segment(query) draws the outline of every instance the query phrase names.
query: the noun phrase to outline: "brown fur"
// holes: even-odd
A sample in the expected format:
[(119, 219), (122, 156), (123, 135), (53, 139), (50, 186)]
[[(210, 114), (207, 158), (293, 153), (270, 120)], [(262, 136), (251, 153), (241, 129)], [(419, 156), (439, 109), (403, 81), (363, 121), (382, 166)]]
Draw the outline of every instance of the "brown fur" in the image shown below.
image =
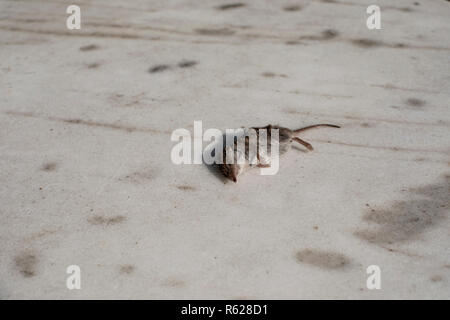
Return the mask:
[[(312, 151), (313, 149), (312, 145), (296, 136), (299, 133), (311, 129), (323, 126), (331, 127), (336, 128), (340, 128), (339, 126), (330, 124), (318, 124), (305, 127), (299, 129), (293, 130), (275, 125), (270, 125), (270, 124), (264, 127), (252, 127), (251, 129), (256, 130), (256, 134), (258, 138), (257, 145), (257, 158), (258, 162), (257, 166), (262, 167), (267, 167), (271, 165), (269, 165), (260, 163), (259, 142), (259, 130), (267, 130), (268, 151), (270, 152), (271, 129), (279, 129), (279, 140), (280, 146), (290, 147), (290, 144), (294, 141), (299, 143), (306, 147), (308, 150)], [(220, 170), (223, 175), (234, 182), (237, 182), (237, 177), (239, 172), (237, 164), (226, 164), (226, 155), (227, 157), (225, 146), (223, 152), (223, 163), (218, 166)], [(245, 139), (245, 145), (246, 155), (248, 154), (249, 146), (249, 139), (247, 136)], [(237, 144), (235, 140), (234, 147), (235, 151)]]

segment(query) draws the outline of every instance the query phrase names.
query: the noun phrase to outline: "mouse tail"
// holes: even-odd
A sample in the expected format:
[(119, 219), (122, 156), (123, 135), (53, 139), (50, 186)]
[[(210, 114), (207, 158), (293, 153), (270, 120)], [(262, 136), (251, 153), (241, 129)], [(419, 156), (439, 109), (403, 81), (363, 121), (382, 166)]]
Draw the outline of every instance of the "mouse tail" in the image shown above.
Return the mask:
[(305, 127), (295, 130), (292, 131), (295, 133), (297, 133), (305, 131), (313, 128), (325, 126), (327, 127), (340, 128), (340, 126), (331, 124), (315, 124), (317, 125), (313, 125)]

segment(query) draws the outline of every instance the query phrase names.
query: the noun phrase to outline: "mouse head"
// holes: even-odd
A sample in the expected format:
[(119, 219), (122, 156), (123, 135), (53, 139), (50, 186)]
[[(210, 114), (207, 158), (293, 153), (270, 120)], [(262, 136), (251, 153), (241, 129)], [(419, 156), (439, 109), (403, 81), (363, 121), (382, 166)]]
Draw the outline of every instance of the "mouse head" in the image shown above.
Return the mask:
[(237, 177), (243, 170), (245, 162), (245, 153), (241, 152), (229, 146), (224, 149), (223, 160), (223, 164), (220, 165), (221, 170), (223, 175), (234, 182), (237, 182)]

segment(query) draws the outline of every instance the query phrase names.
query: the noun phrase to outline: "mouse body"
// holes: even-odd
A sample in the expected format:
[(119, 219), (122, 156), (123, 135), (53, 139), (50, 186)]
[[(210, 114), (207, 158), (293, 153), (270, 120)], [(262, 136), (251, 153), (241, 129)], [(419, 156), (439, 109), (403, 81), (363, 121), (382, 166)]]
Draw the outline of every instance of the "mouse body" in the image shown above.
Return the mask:
[[(314, 150), (311, 144), (299, 138), (296, 134), (313, 128), (326, 126), (327, 127), (340, 128), (339, 126), (330, 124), (317, 124), (294, 130), (276, 125), (269, 125), (262, 127), (252, 127), (251, 130), (245, 129), (242, 135), (234, 138), (234, 144), (224, 146), (222, 155), (223, 163), (219, 164), (219, 168), (224, 177), (234, 182), (237, 182), (237, 177), (249, 168), (256, 167), (270, 167), (270, 155), (273, 142), (278, 143), (279, 155), (283, 154), (290, 150), (291, 146), (294, 141), (306, 147), (310, 151)], [(265, 130), (267, 137), (267, 151), (259, 147), (259, 138), (261, 130)], [(277, 130), (279, 135), (278, 141), (272, 141), (271, 136), (271, 130)], [(256, 153), (248, 152), (253, 149)]]

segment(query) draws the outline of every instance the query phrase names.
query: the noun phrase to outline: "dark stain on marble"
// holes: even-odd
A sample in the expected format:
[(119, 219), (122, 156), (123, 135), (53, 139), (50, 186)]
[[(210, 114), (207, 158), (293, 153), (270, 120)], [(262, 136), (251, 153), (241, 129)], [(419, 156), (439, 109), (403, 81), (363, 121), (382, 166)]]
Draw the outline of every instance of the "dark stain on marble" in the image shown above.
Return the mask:
[(360, 38), (362, 39), (355, 39), (351, 40), (352, 43), (357, 46), (363, 48), (372, 48), (382, 46), (382, 44), (381, 42), (376, 40), (368, 39)]
[(184, 191), (195, 191), (196, 189), (195, 187), (187, 185), (177, 185), (177, 187), (176, 185), (177, 189)]
[(423, 45), (410, 45), (402, 43), (390, 43), (384, 42), (377, 40), (362, 38), (356, 39), (348, 39), (346, 40), (358, 47), (367, 49), (380, 47), (384, 48), (399, 49), (410, 49), (433, 50), (440, 50), (449, 51), (450, 48), (446, 47), (442, 47)]
[(246, 4), (242, 3), (230, 3), (228, 4), (224, 4), (216, 7), (216, 9), (224, 11), (224, 10), (228, 10), (242, 8), (246, 6)]
[(178, 63), (178, 67), (183, 68), (187, 68), (192, 67), (198, 64), (198, 62), (193, 60), (184, 60)]
[(401, 7), (397, 8), (394, 8), (397, 10), (403, 12), (410, 12), (414, 11), (412, 8), (408, 7)]
[(287, 78), (287, 75), (283, 74), (276, 73), (272, 72), (264, 72), (261, 74), (263, 77), (270, 78), (280, 77), (283, 78)]
[(331, 29), (327, 29), (323, 31), (322, 30), (321, 37), (322, 35), (322, 40), (327, 40), (335, 38), (339, 35), (339, 32), (337, 30)]
[(285, 44), (288, 45), (298, 45), (302, 44), (302, 42), (295, 40), (288, 40), (290, 41), (286, 41)]
[(441, 282), (443, 279), (444, 278), (440, 275), (434, 275), (430, 277), (430, 281), (433, 282)]
[(303, 35), (295, 39), (289, 40), (285, 42), (285, 44), (290, 45), (306, 45), (305, 41), (328, 41), (336, 38), (339, 36), (339, 32), (337, 30), (331, 29), (324, 29), (320, 34), (314, 35)]
[(96, 63), (91, 63), (87, 64), (87, 68), (90, 69), (96, 69), (100, 67), (101, 65), (100, 63), (94, 62)]
[(124, 264), (126, 265), (121, 265), (119, 269), (119, 273), (124, 274), (130, 274), (134, 272), (135, 268), (135, 266), (130, 264)]
[(144, 184), (154, 179), (155, 175), (155, 171), (151, 169), (143, 169), (138, 171), (132, 172), (122, 177), (118, 178), (119, 181), (123, 182), (127, 182), (138, 185)]
[(170, 66), (165, 64), (159, 64), (161, 65), (156, 65), (150, 68), (149, 68), (148, 72), (151, 73), (159, 73), (167, 70), (170, 69)]
[[(70, 37), (99, 38), (105, 38), (128, 39), (141, 39), (145, 40), (154, 41), (161, 40), (161, 37), (145, 37), (131, 33), (127, 34), (123, 33), (121, 34), (96, 31), (82, 33), (76, 32), (71, 32), (64, 30), (48, 30), (33, 28), (23, 28), (20, 26), (0, 26), (0, 30), (5, 30), (15, 32), (24, 32), (28, 33), (48, 35)], [(89, 50), (83, 50), (88, 52)], [(98, 49), (96, 48), (91, 50)]]
[(109, 129), (112, 129), (129, 132), (140, 132), (155, 133), (159, 133), (172, 134), (168, 131), (161, 131), (156, 129), (148, 128), (137, 127), (112, 123), (108, 123), (90, 120), (67, 118), (63, 118), (51, 116), (43, 116), (37, 115), (31, 112), (5, 111), (5, 114), (16, 116), (44, 119), (51, 121), (61, 122), (69, 124), (90, 126), (91, 127), (97, 127)]
[(99, 46), (94, 44), (89, 44), (91, 45), (86, 45), (79, 48), (79, 50), (84, 52), (85, 51), (89, 51), (98, 50), (100, 47)]
[(409, 46), (403, 43), (395, 43), (393, 44), (383, 44), (384, 46), (389, 47), (397, 48), (401, 49), (406, 48), (411, 48), (411, 46)]
[(49, 229), (45, 228), (38, 232), (33, 233), (30, 235), (24, 238), (24, 241), (29, 242), (31, 242), (42, 239), (48, 236), (55, 234), (61, 230), (62, 228), (60, 227), (58, 227), (54, 229)]
[(411, 188), (406, 199), (394, 201), (386, 208), (378, 209), (368, 205), (363, 216), (363, 221), (368, 224), (367, 228), (359, 229), (354, 234), (358, 237), (373, 244), (382, 245), (417, 240), (421, 234), (430, 229), (439, 225), (448, 216), (450, 204), (450, 176), (444, 175), (443, 179), (437, 183), (416, 188)]
[(161, 131), (153, 129), (147, 128), (140, 128), (132, 126), (123, 125), (106, 123), (95, 121), (79, 119), (67, 119), (53, 118), (53, 117), (48, 119), (53, 120), (55, 120), (71, 124), (78, 124), (90, 126), (95, 127), (101, 127), (110, 129), (114, 129), (129, 132), (136, 132), (134, 131), (146, 132), (161, 133)]
[(32, 277), (36, 275), (36, 267), (38, 263), (38, 259), (36, 255), (36, 254), (29, 252), (24, 252), (14, 258), (15, 265), (18, 270), (24, 277), (28, 278)]
[(315, 249), (303, 249), (305, 250), (298, 251), (295, 256), (296, 260), (301, 263), (307, 264), (325, 269), (332, 270), (342, 270), (351, 264), (351, 259), (344, 255), (340, 253)]
[(169, 278), (165, 280), (160, 284), (165, 287), (176, 288), (182, 288), (186, 286), (186, 285), (185, 281), (174, 278)]
[[(128, 132), (141, 131), (140, 129), (136, 128), (137, 127), (123, 125), (106, 123), (95, 121), (80, 119), (68, 119), (52, 117), (51, 116), (50, 120), (54, 120), (59, 121), (70, 124), (84, 125), (94, 127), (102, 127), (104, 128), (120, 130)], [(155, 130), (149, 129), (150, 131), (154, 131)]]
[(57, 168), (58, 164), (55, 162), (47, 162), (42, 165), (41, 170), (44, 171), (48, 172), (55, 171)]
[(414, 92), (435, 93), (440, 93), (440, 92), (436, 90), (432, 90), (424, 88), (410, 88), (397, 86), (389, 83), (385, 83), (387, 84), (372, 84), (369, 86), (376, 87), (377, 87), (390, 90), (397, 90), (410, 92)]
[(410, 98), (406, 100), (406, 102), (409, 106), (416, 107), (421, 107), (425, 106), (426, 102), (423, 100), (416, 98)]
[(93, 216), (92, 216), (87, 219), (90, 224), (95, 225), (99, 225), (108, 226), (123, 223), (126, 219), (126, 217), (124, 216), (119, 215), (108, 217), (97, 215)]
[[(309, 117), (314, 116), (319, 117), (330, 118), (359, 121), (371, 121), (376, 123), (380, 122), (404, 125), (434, 126), (444, 127), (448, 127), (450, 123), (443, 120), (439, 120), (434, 122), (416, 121), (410, 121), (398, 119), (388, 118), (379, 118), (357, 115), (349, 115), (351, 114), (344, 115), (319, 113), (308, 111), (309, 112), (294, 109), (292, 108), (283, 108), (281, 111), (290, 114), (294, 114), (301, 115)], [(297, 94), (302, 94), (317, 95), (327, 97), (334, 97), (345, 98), (350, 96), (330, 94), (331, 93), (320, 93), (306, 92), (294, 91), (290, 93)], [(399, 147), (398, 150), (413, 151), (419, 151), (443, 153), (445, 152), (434, 150), (416, 149)], [(376, 148), (385, 148), (387, 147), (374, 147)], [(366, 145), (366, 147), (372, 147)]]
[(140, 107), (144, 105), (141, 100), (146, 99), (146, 97), (145, 92), (143, 92), (135, 95), (131, 95), (117, 94), (111, 94), (108, 99), (109, 100), (116, 106), (119, 107), (123, 107), (127, 108), (132, 107)]
[(302, 9), (303, 8), (299, 5), (291, 5), (283, 7), (284, 12), (285, 11), (292, 12), (301, 11)]
[(339, 32), (337, 30), (331, 29), (325, 29), (318, 35), (306, 35), (299, 37), (300, 42), (302, 40), (321, 41), (325, 41), (333, 39), (339, 36)]
[(201, 35), (210, 36), (229, 36), (234, 34), (236, 32), (227, 28), (199, 28), (194, 30), (197, 34)]
[(43, 23), (48, 22), (50, 21), (46, 19), (36, 18), (15, 18), (13, 19), (9, 19), (7, 20), (12, 20), (17, 22), (30, 23)]

